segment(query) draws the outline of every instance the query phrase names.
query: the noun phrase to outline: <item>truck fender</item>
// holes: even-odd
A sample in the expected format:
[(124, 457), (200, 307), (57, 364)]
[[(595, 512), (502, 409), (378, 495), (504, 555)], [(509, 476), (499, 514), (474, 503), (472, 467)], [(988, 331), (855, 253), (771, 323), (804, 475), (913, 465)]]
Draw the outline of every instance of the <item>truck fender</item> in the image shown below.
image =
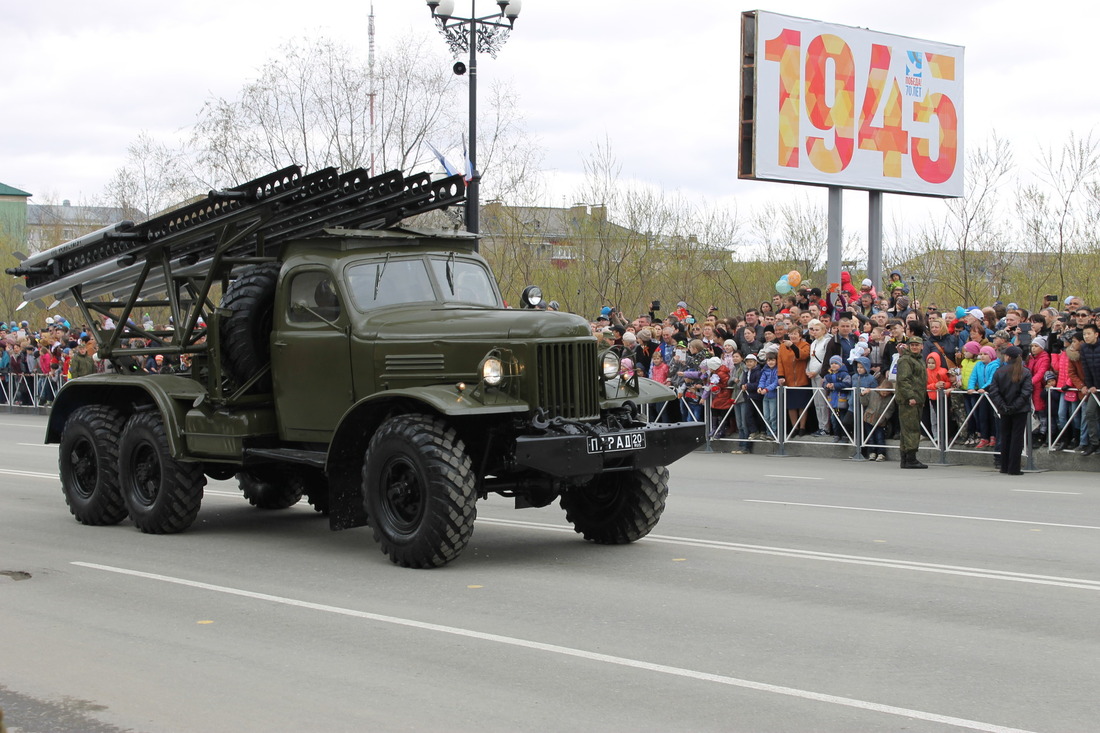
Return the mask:
[(73, 411), (85, 405), (106, 404), (117, 408), (128, 416), (142, 408), (156, 408), (164, 421), (172, 458), (187, 460), (183, 430), (185, 412), (207, 392), (199, 383), (189, 377), (169, 375), (156, 375), (138, 376), (105, 374), (87, 376), (67, 382), (59, 392), (49, 416), (45, 443), (59, 443), (66, 422)]
[(372, 436), (382, 422), (392, 414), (421, 412), (452, 417), (525, 412), (530, 409), (528, 403), (508, 398), (487, 405), (478, 400), (472, 385), (461, 392), (453, 383), (408, 389), (397, 389), (378, 392), (359, 401), (342, 416), (329, 447), (326, 469), (330, 479), (330, 525), (333, 530), (365, 525), (366, 520), (361, 483), (362, 462)]

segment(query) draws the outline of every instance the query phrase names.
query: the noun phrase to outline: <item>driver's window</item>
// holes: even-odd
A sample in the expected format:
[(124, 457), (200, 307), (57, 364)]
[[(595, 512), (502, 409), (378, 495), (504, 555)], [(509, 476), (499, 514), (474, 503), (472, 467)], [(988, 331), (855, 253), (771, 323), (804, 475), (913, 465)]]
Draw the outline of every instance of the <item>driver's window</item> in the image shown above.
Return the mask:
[(330, 273), (325, 271), (308, 271), (294, 275), (290, 285), (290, 300), (288, 312), (288, 320), (293, 323), (319, 323), (336, 320), (341, 312), (341, 306), (337, 290)]

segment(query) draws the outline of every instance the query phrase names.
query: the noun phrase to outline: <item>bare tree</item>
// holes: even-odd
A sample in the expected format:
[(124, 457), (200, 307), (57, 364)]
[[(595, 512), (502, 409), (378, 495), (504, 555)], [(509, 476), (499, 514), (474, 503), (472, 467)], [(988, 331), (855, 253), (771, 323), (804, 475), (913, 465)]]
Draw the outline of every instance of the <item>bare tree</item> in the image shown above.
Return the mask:
[[(1037, 251), (1050, 254), (1049, 261), (1054, 265), (1041, 274), (1053, 275), (1056, 290), (1065, 291), (1069, 288), (1072, 269), (1066, 271), (1072, 257), (1084, 246), (1089, 228), (1089, 203), (1090, 191), (1095, 191), (1097, 175), (1100, 171), (1100, 147), (1090, 134), (1082, 139), (1072, 134), (1069, 139), (1058, 151), (1053, 147), (1041, 149), (1039, 160), (1039, 182), (1022, 188), (1017, 197), (1017, 210), (1026, 239)], [(1036, 272), (1031, 271), (1031, 282), (1035, 283)], [(1040, 290), (1045, 283), (1039, 281)]]
[(986, 144), (970, 149), (967, 155), (967, 191), (964, 197), (947, 200), (945, 218), (927, 222), (922, 226), (908, 248), (902, 246), (897, 254), (905, 255), (904, 264), (925, 284), (926, 292), (920, 296), (927, 302), (927, 296), (950, 299), (965, 303), (977, 303), (1005, 290), (1005, 278), (1011, 263), (1007, 253), (1011, 235), (1008, 218), (1000, 197), (1002, 188), (1010, 182), (1015, 168), (1012, 149), (1008, 141), (994, 134)]
[(820, 204), (813, 203), (807, 195), (782, 203), (768, 202), (752, 215), (750, 227), (753, 239), (758, 243), (765, 257), (779, 264), (782, 274), (792, 269), (798, 270), (806, 279), (823, 267), (827, 250), (828, 237), (827, 216)]
[(126, 218), (141, 219), (156, 213), (195, 193), (195, 183), (189, 175), (184, 153), (154, 139), (146, 130), (127, 148), (127, 165), (118, 169), (104, 190), (104, 198), (107, 205), (124, 209)]

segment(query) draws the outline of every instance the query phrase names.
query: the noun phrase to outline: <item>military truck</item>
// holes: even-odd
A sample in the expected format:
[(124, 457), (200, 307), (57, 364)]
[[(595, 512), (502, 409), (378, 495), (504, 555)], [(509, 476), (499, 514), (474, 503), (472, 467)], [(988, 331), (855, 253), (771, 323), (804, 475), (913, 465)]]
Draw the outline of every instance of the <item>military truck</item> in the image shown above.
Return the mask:
[[(45, 442), (58, 444), (61, 487), (74, 518), (87, 525), (113, 525), (128, 517), (142, 533), (173, 533), (187, 529), (197, 517), (206, 479), (237, 479), (247, 501), (262, 509), (285, 509), (305, 497), (337, 530), (369, 525), (384, 554), (401, 567), (437, 567), (457, 558), (472, 536), (477, 500), (493, 493), (514, 499), (516, 507), (545, 507), (557, 499), (577, 532), (595, 544), (631, 543), (653, 530), (665, 506), (669, 464), (704, 442), (704, 427), (698, 423), (649, 424), (646, 405), (675, 398), (671, 390), (647, 379), (621, 376), (618, 352), (599, 349), (585, 318), (540, 308), (541, 292), (529, 286), (518, 309), (507, 307), (473, 234), (400, 227), (406, 217), (464, 202), (464, 184), (458, 175), (435, 181), (425, 174), (320, 171), (306, 175), (292, 166), (141, 223), (121, 222), (29, 258), (6, 272), (26, 279), (25, 300), (54, 299), (78, 307), (110, 369), (68, 382), (58, 394), (49, 418)], [(139, 313), (155, 307), (170, 313), (171, 329), (137, 322)], [(141, 363), (156, 353), (179, 366), (171, 373), (146, 374)]]

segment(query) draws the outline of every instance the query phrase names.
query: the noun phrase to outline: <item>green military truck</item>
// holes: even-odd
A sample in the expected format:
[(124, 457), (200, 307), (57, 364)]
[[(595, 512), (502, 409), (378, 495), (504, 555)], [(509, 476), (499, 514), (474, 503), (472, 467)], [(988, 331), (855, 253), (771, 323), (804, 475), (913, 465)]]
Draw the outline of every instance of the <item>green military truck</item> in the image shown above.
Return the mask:
[[(185, 531), (196, 518), (207, 478), (237, 479), (246, 498), (259, 509), (286, 509), (304, 497), (338, 529), (369, 525), (386, 556), (403, 567), (436, 567), (455, 559), (471, 539), (477, 500), (491, 493), (513, 498), (517, 507), (545, 507), (558, 498), (568, 520), (585, 539), (606, 545), (633, 542), (651, 531), (665, 508), (669, 465), (704, 442), (704, 427), (698, 423), (649, 424), (644, 406), (675, 397), (669, 389), (645, 379), (621, 377), (618, 353), (600, 350), (583, 317), (539, 309), (540, 292), (529, 286), (518, 309), (507, 308), (474, 236), (458, 231), (422, 231), (397, 226), (405, 217), (463, 202), (462, 179), (326, 170), (307, 175), (293, 166), (139, 224), (125, 221), (29, 258), (6, 272), (25, 278), (27, 300), (53, 298), (79, 307), (111, 369), (68, 382), (58, 395), (48, 421), (46, 443), (58, 443), (61, 486), (74, 518), (87, 525), (113, 525), (128, 517), (144, 533)], [(158, 306), (171, 314), (171, 329), (136, 323), (138, 313)], [(179, 366), (170, 373), (147, 374), (140, 365), (154, 353)]]

